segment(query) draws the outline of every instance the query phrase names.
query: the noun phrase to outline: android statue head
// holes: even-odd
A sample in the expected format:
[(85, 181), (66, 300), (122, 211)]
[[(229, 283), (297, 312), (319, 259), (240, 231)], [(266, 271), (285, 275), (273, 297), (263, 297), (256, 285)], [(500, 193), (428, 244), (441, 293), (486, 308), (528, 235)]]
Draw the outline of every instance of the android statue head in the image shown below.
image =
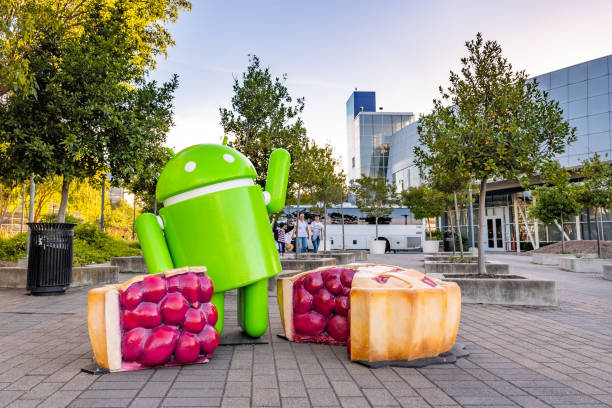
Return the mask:
[(159, 202), (165, 202), (172, 197), (204, 187), (236, 180), (247, 179), (252, 180), (256, 178), (257, 174), (253, 165), (243, 154), (225, 145), (211, 144), (201, 144), (186, 148), (174, 156), (165, 166), (158, 179), (156, 190), (156, 197)]

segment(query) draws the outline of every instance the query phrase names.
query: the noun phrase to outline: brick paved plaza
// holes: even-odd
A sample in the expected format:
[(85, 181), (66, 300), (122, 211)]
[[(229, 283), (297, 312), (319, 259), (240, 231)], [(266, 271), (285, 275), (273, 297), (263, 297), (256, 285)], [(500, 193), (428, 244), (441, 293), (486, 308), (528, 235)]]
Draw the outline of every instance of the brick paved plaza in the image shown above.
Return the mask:
[[(529, 264), (529, 257), (493, 254), (490, 258), (511, 262), (511, 273), (557, 281), (559, 307), (541, 308), (464, 305), (458, 341), (466, 344), (470, 356), (454, 364), (417, 369), (401, 368), (368, 369), (348, 361), (345, 348), (320, 345), (292, 344), (276, 337), (282, 329), (275, 297), (270, 299), (270, 330), (267, 345), (219, 346), (210, 364), (95, 376), (79, 372), (81, 368), (92, 361), (86, 323), (87, 288), (71, 289), (66, 296), (44, 298), (25, 296), (23, 290), (0, 289), (0, 406), (21, 407), (83, 407), (228, 406), (275, 406), (292, 407), (325, 406), (363, 407), (370, 406), (437, 407), (612, 407), (612, 283), (594, 275), (563, 272), (551, 267)], [(421, 254), (371, 256), (371, 261), (422, 269)], [(227, 313), (227, 323), (235, 322), (235, 310)], [(235, 305), (235, 296), (228, 295), (227, 303)]]

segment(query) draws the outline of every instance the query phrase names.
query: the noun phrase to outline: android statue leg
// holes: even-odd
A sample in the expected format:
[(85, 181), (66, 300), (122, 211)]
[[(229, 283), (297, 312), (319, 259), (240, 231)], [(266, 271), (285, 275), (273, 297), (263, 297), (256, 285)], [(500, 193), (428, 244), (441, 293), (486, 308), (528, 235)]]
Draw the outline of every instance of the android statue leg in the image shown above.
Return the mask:
[(238, 322), (241, 328), (251, 337), (260, 337), (266, 332), (268, 325), (268, 279), (263, 279), (249, 285), (238, 289)]
[(212, 297), (211, 301), (215, 306), (217, 310), (218, 314), (218, 320), (215, 327), (220, 335), (223, 329), (224, 317), (224, 298), (225, 294), (223, 291), (219, 293), (214, 293)]

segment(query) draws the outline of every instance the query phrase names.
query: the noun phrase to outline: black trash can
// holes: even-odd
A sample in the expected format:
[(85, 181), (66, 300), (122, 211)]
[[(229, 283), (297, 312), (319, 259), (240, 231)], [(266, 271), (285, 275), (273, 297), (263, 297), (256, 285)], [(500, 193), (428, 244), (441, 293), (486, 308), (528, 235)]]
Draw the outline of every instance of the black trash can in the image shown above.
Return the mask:
[(446, 252), (450, 252), (454, 251), (454, 243), (453, 234), (449, 231), (445, 231), (444, 234), (443, 241), (444, 251)]
[(63, 294), (71, 284), (72, 272), (74, 228), (76, 224), (72, 223), (28, 223), (30, 230), (30, 244), (28, 256), (27, 289), (33, 295), (54, 295)]

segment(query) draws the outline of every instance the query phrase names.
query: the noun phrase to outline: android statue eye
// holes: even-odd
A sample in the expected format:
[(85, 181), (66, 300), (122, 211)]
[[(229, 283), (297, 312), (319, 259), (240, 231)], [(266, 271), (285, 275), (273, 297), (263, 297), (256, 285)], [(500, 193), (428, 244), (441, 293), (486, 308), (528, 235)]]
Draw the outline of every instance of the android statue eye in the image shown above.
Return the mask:
[(228, 154), (224, 154), (223, 157), (224, 160), (229, 163), (233, 163), (235, 160), (235, 159), (232, 155)]
[(187, 172), (192, 172), (196, 167), (196, 163), (192, 161), (190, 161), (185, 164), (184, 169)]

